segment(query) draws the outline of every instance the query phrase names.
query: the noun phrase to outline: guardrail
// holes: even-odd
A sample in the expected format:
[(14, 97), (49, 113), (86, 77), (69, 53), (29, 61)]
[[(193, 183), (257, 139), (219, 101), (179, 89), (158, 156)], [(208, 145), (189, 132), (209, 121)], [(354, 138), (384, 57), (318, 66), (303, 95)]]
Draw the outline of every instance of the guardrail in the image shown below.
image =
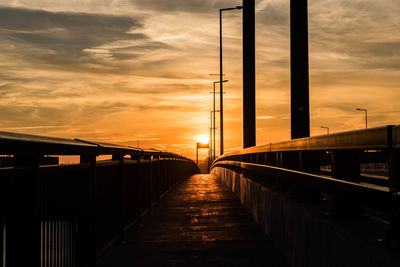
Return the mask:
[[(193, 161), (178, 154), (153, 150), (144, 150), (123, 146), (85, 141), (0, 132), (0, 155), (13, 155), (14, 167), (0, 168), (0, 201), (1, 205), (0, 224), (0, 264), (6, 266), (95, 266), (96, 258), (115, 241), (123, 241), (123, 232), (133, 225), (181, 180), (197, 172), (198, 168)], [(40, 166), (41, 159), (46, 155), (80, 155), (79, 164)], [(98, 155), (112, 155), (112, 160), (95, 161)]]
[[(330, 199), (330, 214), (349, 216), (355, 216), (366, 208), (374, 210), (391, 224), (390, 241), (397, 244), (400, 238), (400, 126), (386, 126), (381, 127), (292, 140), (252, 147), (224, 154), (216, 159), (210, 169), (219, 167), (229, 169), (255, 179), (278, 190), (290, 191), (305, 198), (312, 196), (324, 194)], [(374, 168), (367, 168), (377, 164), (382, 168), (380, 175), (376, 175)]]

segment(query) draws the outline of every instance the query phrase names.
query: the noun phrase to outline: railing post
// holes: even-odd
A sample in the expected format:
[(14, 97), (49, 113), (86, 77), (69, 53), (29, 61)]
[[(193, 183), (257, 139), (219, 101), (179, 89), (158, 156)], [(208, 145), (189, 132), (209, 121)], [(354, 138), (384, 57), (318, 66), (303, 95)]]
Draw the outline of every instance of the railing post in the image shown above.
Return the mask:
[(389, 187), (391, 192), (399, 192), (400, 190), (400, 153), (399, 149), (389, 149), (388, 156), (389, 181)]
[(161, 182), (161, 168), (160, 155), (157, 155), (156, 160), (156, 191), (157, 201), (159, 202), (161, 198), (162, 192), (161, 187), (162, 189)]
[(332, 172), (332, 176), (339, 178), (358, 179), (360, 175), (360, 150), (334, 150), (331, 155), (332, 157), (331, 164)]
[(14, 177), (12, 181), (14, 191), (7, 208), (6, 221), (7, 236), (6, 243), (7, 252), (6, 259), (6, 266), (28, 266), (39, 267), (41, 263), (41, 202), (40, 198), (41, 194), (41, 187), (39, 173), (39, 161), (41, 156), (31, 155), (33, 156), (15, 155), (15, 167), (29, 167), (31, 170), (31, 175), (21, 178)]
[(399, 136), (396, 132), (398, 133), (399, 128), (390, 126), (388, 129), (388, 158), (389, 180), (389, 189), (392, 195), (392, 202), (390, 224), (390, 230), (388, 240), (394, 245), (400, 246), (400, 149), (397, 147), (400, 140), (398, 140)]
[(86, 155), (80, 155), (80, 163), (90, 163), (91, 167), (91, 177), (86, 178), (91, 180), (88, 190), (88, 199), (89, 197), (88, 209), (82, 214), (78, 217), (77, 230), (77, 249), (76, 253), (77, 259), (77, 265), (79, 266), (96, 267), (96, 227), (95, 218), (96, 202), (98, 187), (98, 180), (96, 164), (96, 154), (88, 154)]
[(138, 184), (137, 188), (136, 193), (137, 191), (137, 196), (138, 204), (137, 202), (138, 212), (138, 219), (140, 223), (142, 213), (145, 209), (145, 201), (144, 196), (145, 198), (144, 191), (145, 188), (144, 183), (145, 185), (144, 180), (143, 175), (144, 177), (144, 172), (142, 156), (138, 156), (137, 161), (137, 181), (138, 179), (137, 186)]
[(171, 173), (171, 166), (172, 164), (170, 156), (168, 156), (168, 161), (167, 165), (168, 165), (167, 169), (168, 185), (168, 190), (170, 191), (172, 188), (172, 178), (173, 180)]
[(277, 166), (277, 161), (276, 152), (267, 152), (266, 155), (267, 159), (267, 163), (265, 164), (272, 166)]
[(304, 172), (315, 173), (319, 173), (320, 171), (320, 152), (318, 151), (301, 151), (299, 155), (300, 159), (300, 171)]
[(153, 193), (153, 171), (152, 156), (149, 156), (148, 169), (147, 176), (148, 174), (148, 197), (149, 201), (148, 206), (149, 211), (150, 215), (152, 211)]
[(282, 162), (281, 163), (281, 167), (283, 168), (295, 170), (299, 170), (299, 161), (300, 155), (299, 157), (299, 152), (295, 151), (283, 151), (285, 152), (281, 152), (282, 157), (281, 158)]
[(119, 213), (120, 218), (115, 218), (115, 220), (119, 220), (119, 231), (121, 234), (120, 238), (120, 242), (123, 243), (125, 242), (124, 237), (124, 229), (127, 223), (126, 217), (125, 215), (126, 211), (125, 207), (126, 203), (126, 179), (124, 161), (124, 155), (122, 154), (113, 154), (112, 156), (112, 160), (116, 160), (119, 161), (119, 167), (117, 180), (119, 177), (121, 186), (120, 191), (120, 207), (115, 207), (120, 209)]

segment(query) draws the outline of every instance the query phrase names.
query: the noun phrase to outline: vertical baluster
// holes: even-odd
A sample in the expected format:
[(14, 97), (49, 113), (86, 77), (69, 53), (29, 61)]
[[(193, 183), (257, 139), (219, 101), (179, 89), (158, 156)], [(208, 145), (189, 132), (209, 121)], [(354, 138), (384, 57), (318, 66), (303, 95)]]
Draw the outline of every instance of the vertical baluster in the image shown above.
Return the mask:
[(73, 230), (72, 241), (73, 241), (72, 244), (72, 266), (76, 266), (76, 249), (77, 245), (76, 243), (77, 227), (77, 219), (75, 218), (72, 225), (72, 232)]
[(52, 264), (53, 262), (52, 267), (55, 267), (56, 265), (56, 224), (54, 219), (52, 222)]
[(70, 234), (69, 229), (69, 220), (66, 220), (65, 223), (66, 238), (65, 249), (65, 266), (68, 267), (69, 267), (69, 238)]
[(45, 223), (45, 237), (44, 254), (44, 267), (48, 267), (48, 221), (46, 218)]
[(54, 251), (53, 247), (54, 243), (53, 238), (54, 240), (53, 225), (53, 221), (51, 220), (49, 220), (49, 233), (50, 237), (49, 242), (49, 263), (50, 267), (53, 267), (54, 265), (54, 254), (53, 256)]
[(43, 220), (43, 248), (42, 246), (43, 252), (43, 256), (42, 267), (47, 267), (47, 221), (45, 220)]
[(74, 240), (75, 235), (74, 226), (75, 220), (73, 219), (70, 223), (70, 229), (69, 227), (70, 233), (70, 247), (69, 245), (70, 253), (70, 265), (71, 267), (75, 266), (74, 257), (75, 253)]
[(62, 220), (59, 220), (59, 266), (61, 267), (62, 261), (63, 246), (62, 245), (63, 240), (62, 237), (62, 230), (63, 232), (62, 225)]
[(65, 232), (64, 225), (64, 219), (60, 221), (61, 227), (61, 255), (60, 260), (61, 258), (60, 265), (62, 267), (66, 266), (64, 264), (64, 250), (65, 246), (64, 245), (65, 241), (64, 230)]
[(40, 223), (40, 255), (41, 253), (40, 258), (41, 258), (40, 261), (40, 266), (43, 267), (44, 263), (43, 265), (44, 255), (44, 224), (43, 226), (44, 222), (42, 220)]
[(56, 239), (55, 245), (56, 247), (56, 257), (55, 261), (56, 261), (55, 267), (59, 267), (59, 221), (57, 220), (55, 221), (56, 229), (55, 235)]
[(7, 240), (7, 228), (5, 222), (3, 222), (2, 227), (2, 246), (2, 252), (1, 250), (2, 256), (2, 266), (5, 267), (6, 267), (6, 260), (7, 246), (6, 248)]
[(72, 245), (73, 237), (74, 233), (72, 228), (73, 226), (73, 221), (75, 220), (71, 219), (73, 220), (69, 221), (68, 227), (69, 235), (69, 239), (68, 237), (69, 242), (68, 251), (68, 266), (71, 267), (73, 266), (73, 250)]

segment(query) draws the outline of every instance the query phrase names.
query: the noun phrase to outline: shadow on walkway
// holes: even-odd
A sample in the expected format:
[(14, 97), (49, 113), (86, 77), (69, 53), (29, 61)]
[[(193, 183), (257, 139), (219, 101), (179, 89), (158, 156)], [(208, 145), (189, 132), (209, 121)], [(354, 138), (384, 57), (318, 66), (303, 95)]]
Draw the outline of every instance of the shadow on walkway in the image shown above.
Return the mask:
[(159, 206), (155, 208), (152, 215), (145, 216), (140, 227), (134, 227), (125, 234), (126, 245), (113, 245), (99, 260), (97, 266), (101, 267), (110, 266), (116, 267), (135, 266), (247, 266), (287, 266), (281, 255), (268, 239), (263, 232), (252, 220), (250, 216), (235, 197), (233, 193), (215, 175), (194, 175), (179, 185), (174, 193), (160, 202)]

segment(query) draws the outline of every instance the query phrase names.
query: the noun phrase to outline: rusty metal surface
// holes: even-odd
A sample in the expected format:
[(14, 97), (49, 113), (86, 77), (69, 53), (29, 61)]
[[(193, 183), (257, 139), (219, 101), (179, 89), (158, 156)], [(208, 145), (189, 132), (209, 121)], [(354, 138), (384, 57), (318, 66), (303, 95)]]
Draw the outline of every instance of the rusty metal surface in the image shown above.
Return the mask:
[(101, 267), (110, 266), (192, 266), (268, 266), (287, 266), (279, 252), (266, 237), (261, 228), (257, 227), (247, 212), (233, 194), (219, 178), (213, 175), (194, 175), (181, 184), (171, 196), (161, 201), (158, 208), (154, 210), (153, 214), (143, 218), (142, 225), (133, 229), (125, 234), (126, 245), (115, 245), (98, 261), (97, 266)]

